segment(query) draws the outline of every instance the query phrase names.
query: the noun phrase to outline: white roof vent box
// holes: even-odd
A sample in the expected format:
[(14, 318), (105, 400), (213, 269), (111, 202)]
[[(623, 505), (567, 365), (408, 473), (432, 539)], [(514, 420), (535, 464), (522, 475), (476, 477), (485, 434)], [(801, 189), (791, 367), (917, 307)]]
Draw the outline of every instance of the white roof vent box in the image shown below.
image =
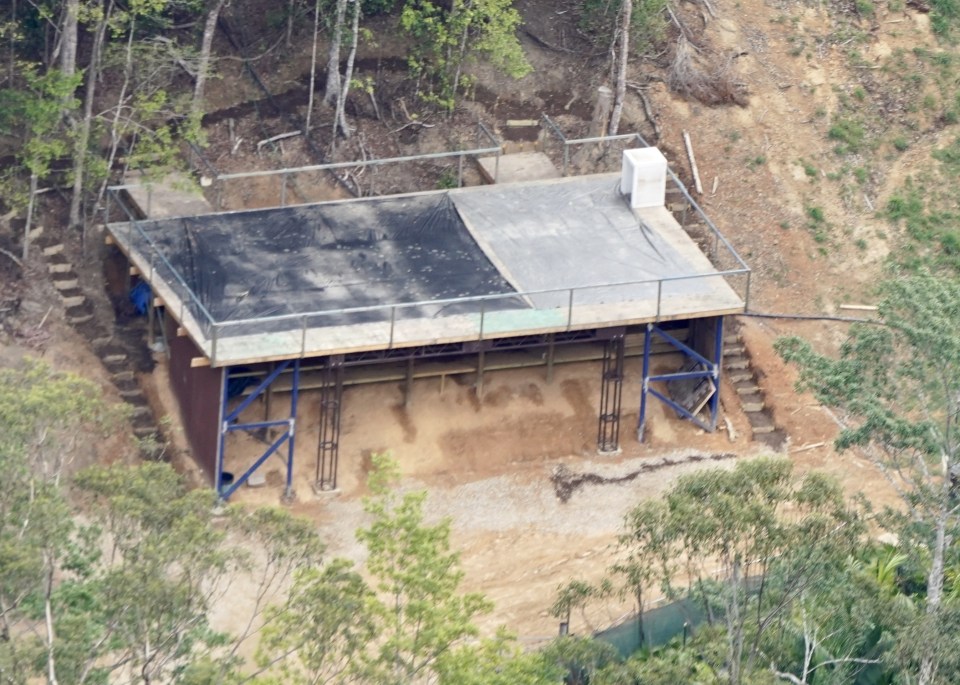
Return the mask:
[(646, 148), (628, 149), (623, 152), (620, 188), (621, 193), (629, 196), (631, 209), (665, 206), (667, 160), (655, 146)]

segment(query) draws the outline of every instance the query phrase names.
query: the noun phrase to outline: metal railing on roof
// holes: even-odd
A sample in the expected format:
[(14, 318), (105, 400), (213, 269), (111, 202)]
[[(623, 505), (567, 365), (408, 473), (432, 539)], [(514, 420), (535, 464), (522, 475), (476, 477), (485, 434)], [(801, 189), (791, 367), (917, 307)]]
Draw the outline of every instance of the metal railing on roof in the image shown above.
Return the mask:
[[(271, 324), (296, 323), (288, 329), (301, 329), (301, 347), (292, 353), (303, 355), (309, 352), (305, 343), (310, 320), (383, 312), (383, 321), (389, 321), (389, 331), (380, 342), (390, 348), (395, 344), (394, 334), (399, 312), (424, 307), (438, 307), (480, 303), (479, 322), (476, 334), (476, 341), (484, 340), (486, 319), (491, 312), (485, 304), (502, 300), (561, 294), (566, 298), (565, 320), (568, 331), (574, 326), (574, 307), (577, 293), (604, 288), (656, 287), (656, 321), (661, 319), (664, 284), (719, 277), (729, 284), (729, 277), (743, 277), (743, 287), (738, 294), (743, 300), (745, 309), (749, 309), (751, 270), (690, 194), (676, 175), (667, 167), (668, 182), (685, 201), (679, 218), (682, 228), (687, 229), (687, 207), (691, 208), (713, 238), (708, 256), (717, 270), (713, 273), (525, 292), (520, 292), (408, 303), (399, 303), (281, 315), (229, 321), (218, 321), (192, 290), (183, 276), (169, 261), (160, 248), (143, 230), (139, 219), (123, 200), (122, 191), (140, 186), (121, 185), (108, 187), (108, 194), (125, 213), (132, 228), (130, 236), (131, 246), (146, 263), (148, 280), (152, 283), (155, 275), (160, 274), (180, 299), (179, 320), (183, 323), (188, 308), (206, 338), (211, 341), (210, 360), (216, 367), (218, 341), (231, 335), (224, 332), (246, 326), (264, 327)], [(460, 156), (460, 175), (457, 182), (462, 184), (462, 164), (465, 156), (496, 155), (495, 179), (502, 150), (496, 137), (480, 122), (478, 132), (498, 146), (439, 153), (316, 165), (294, 168), (219, 175), (221, 181), (333, 169), (455, 157)], [(639, 134), (633, 133), (614, 136), (567, 139), (557, 125), (546, 115), (542, 117), (548, 131), (563, 144), (562, 174), (566, 175), (570, 157), (569, 150), (574, 146), (620, 142), (650, 147)]]

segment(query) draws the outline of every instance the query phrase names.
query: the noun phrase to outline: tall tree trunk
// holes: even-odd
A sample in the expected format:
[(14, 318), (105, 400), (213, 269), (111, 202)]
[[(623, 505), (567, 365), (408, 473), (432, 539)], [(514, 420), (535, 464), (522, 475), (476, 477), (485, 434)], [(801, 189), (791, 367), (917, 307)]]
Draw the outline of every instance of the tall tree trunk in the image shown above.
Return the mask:
[[(945, 479), (943, 499), (938, 512), (935, 525), (935, 537), (932, 553), (931, 565), (927, 581), (926, 613), (928, 617), (934, 617), (939, 613), (942, 602), (945, 573), (945, 553), (951, 542), (951, 536), (946, 533), (949, 515), (950, 480), (949, 473)], [(929, 645), (923, 650), (917, 681), (918, 685), (928, 685), (935, 680), (937, 655), (933, 651), (933, 646)]]
[(205, 82), (210, 68), (212, 45), (220, 12), (226, 3), (226, 0), (215, 0), (209, 10), (205, 21), (193, 99), (191, 107), (191, 114), (197, 118), (202, 114)]
[(69, 77), (75, 74), (78, 38), (78, 27), (80, 0), (66, 0), (64, 12), (63, 24), (59, 47), (59, 63), (60, 69), (64, 76)]
[(11, 0), (11, 25), (9, 33), (8, 75), (8, 83), (11, 88), (15, 87), (14, 80), (14, 71), (16, 52), (15, 48), (16, 44), (16, 32), (15, 27), (18, 26), (17, 17), (17, 0)]
[(69, 217), (69, 224), (72, 229), (81, 226), (81, 212), (83, 192), (85, 163), (88, 150), (93, 114), (94, 99), (96, 90), (96, 84), (99, 77), (100, 60), (107, 26), (112, 12), (113, 0), (108, 1), (96, 30), (93, 48), (86, 74), (86, 87), (83, 116), (75, 142), (73, 165), (73, 185)]
[(345, 117), (345, 103), (349, 91), (359, 38), (359, 22), (361, 11), (361, 0), (350, 0), (353, 5), (352, 23), (351, 27), (352, 37), (351, 47), (347, 62), (344, 78), (337, 101), (334, 134), (338, 127), (344, 138), (350, 138), (350, 129)]
[(312, 51), (309, 88), (308, 101), (308, 105), (305, 119), (304, 136), (307, 136), (310, 130), (314, 99), (316, 87), (316, 67), (318, 40), (320, 9), (320, 0), (315, 0), (314, 24), (313, 29)]
[(36, 172), (32, 172), (30, 178), (28, 202), (23, 240), (22, 260), (25, 264), (29, 255), (30, 235), (38, 183), (38, 176)]
[[(122, 85), (117, 100), (110, 129), (111, 143), (106, 166), (111, 170), (118, 151), (122, 136), (120, 134), (120, 119), (126, 99), (132, 71), (133, 52), (132, 48), (134, 40), (136, 15), (131, 15), (125, 53), (125, 60)], [(109, 181), (109, 176), (103, 180), (98, 192), (97, 203), (101, 203)]]
[(55, 636), (53, 620), (52, 599), (53, 585), (54, 563), (49, 554), (45, 553), (44, 558), (45, 565), (44, 576), (44, 607), (47, 650), (47, 685), (58, 685), (55, 662)]
[(619, 60), (615, 96), (615, 102), (610, 122), (609, 130), (610, 136), (617, 135), (622, 114), (626, 91), (626, 79), (629, 54), (629, 42), (633, 0), (622, 0), (621, 15)]
[(341, 88), (341, 82), (339, 68), (340, 53), (347, 0), (337, 0), (335, 23), (329, 51), (327, 70), (327, 78), (324, 96), (324, 103), (328, 105), (334, 105), (338, 100)]

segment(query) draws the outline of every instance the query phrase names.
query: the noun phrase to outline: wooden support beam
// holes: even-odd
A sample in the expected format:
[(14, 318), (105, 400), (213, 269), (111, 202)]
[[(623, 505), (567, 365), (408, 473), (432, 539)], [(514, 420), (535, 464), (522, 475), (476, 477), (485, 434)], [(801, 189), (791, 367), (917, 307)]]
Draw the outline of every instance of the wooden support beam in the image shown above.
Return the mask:
[(116, 242), (113, 236), (108, 234), (107, 234), (104, 239), (105, 244), (108, 245), (112, 245), (116, 244)]
[(195, 357), (191, 359), (190, 366), (192, 368), (200, 368), (207, 367), (211, 366), (211, 360), (205, 357)]
[(181, 326), (178, 326), (176, 330), (176, 337), (185, 337), (187, 336), (187, 332), (185, 328)]
[(155, 297), (152, 302), (153, 307), (164, 307), (165, 305), (164, 301), (159, 297)]
[(133, 276), (137, 276), (140, 275), (140, 270), (135, 266), (130, 266), (129, 271), (129, 275)]

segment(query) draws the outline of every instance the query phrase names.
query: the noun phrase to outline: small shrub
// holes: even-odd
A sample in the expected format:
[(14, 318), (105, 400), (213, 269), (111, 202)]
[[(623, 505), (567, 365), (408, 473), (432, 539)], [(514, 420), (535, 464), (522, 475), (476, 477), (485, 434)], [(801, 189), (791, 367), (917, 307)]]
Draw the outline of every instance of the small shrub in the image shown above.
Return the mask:
[(855, 153), (859, 151), (863, 145), (866, 134), (865, 128), (861, 122), (853, 119), (838, 119), (830, 128), (828, 132), (828, 137), (840, 143), (836, 149), (839, 155), (848, 152)]

